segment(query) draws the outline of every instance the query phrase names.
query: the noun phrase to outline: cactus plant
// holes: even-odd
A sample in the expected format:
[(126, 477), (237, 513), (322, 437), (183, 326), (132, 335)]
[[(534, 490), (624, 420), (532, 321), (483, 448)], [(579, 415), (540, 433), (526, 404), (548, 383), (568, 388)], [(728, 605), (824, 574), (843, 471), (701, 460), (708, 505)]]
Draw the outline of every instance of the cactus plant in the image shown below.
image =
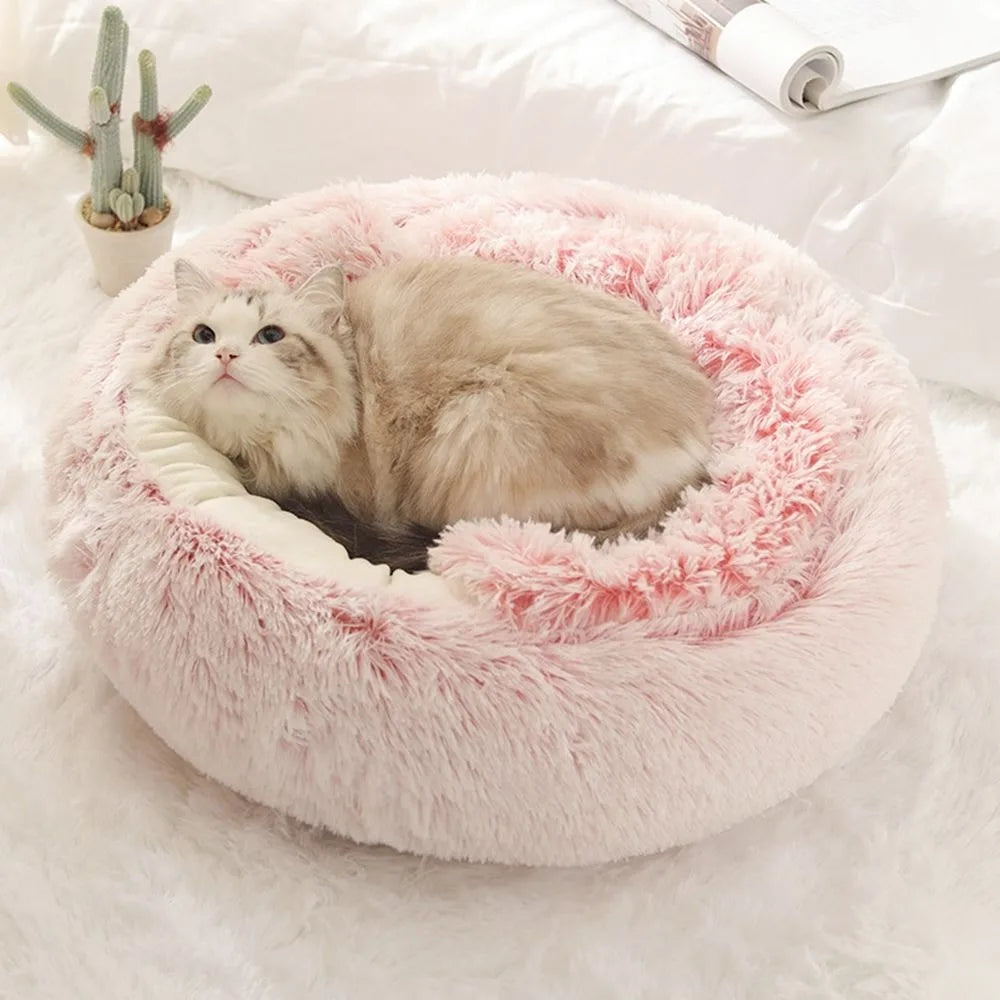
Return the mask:
[(159, 107), (155, 57), (151, 51), (143, 49), (138, 58), (140, 73), (140, 109), (133, 117), (134, 158), (139, 177), (140, 188), (147, 205), (159, 209), (164, 207), (161, 154), (166, 144), (173, 140), (194, 118), (211, 97), (211, 89), (206, 85), (199, 86), (183, 105), (173, 114), (162, 112)]
[(139, 54), (141, 97), (139, 112), (133, 117), (134, 167), (123, 170), (120, 135), (121, 103), (129, 30), (119, 7), (109, 6), (103, 11), (88, 100), (90, 130), (79, 129), (60, 118), (22, 86), (11, 82), (7, 88), (11, 99), (43, 128), (92, 159), (88, 222), (99, 228), (133, 229), (158, 223), (168, 209), (163, 190), (161, 152), (194, 118), (211, 97), (211, 88), (200, 85), (175, 114), (161, 110), (158, 104), (155, 59), (147, 49)]

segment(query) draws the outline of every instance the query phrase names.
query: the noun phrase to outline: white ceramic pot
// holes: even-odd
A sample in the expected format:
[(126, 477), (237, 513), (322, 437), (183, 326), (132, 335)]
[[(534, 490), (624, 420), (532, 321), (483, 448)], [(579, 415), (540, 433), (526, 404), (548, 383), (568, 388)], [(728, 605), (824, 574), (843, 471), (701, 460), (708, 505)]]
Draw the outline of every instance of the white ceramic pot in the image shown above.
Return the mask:
[(85, 219), (82, 211), (86, 195), (77, 200), (75, 216), (91, 255), (98, 284), (106, 294), (113, 296), (132, 283), (144, 273), (153, 261), (170, 249), (178, 213), (177, 204), (171, 201), (169, 211), (161, 222), (149, 228), (120, 232), (92, 227)]

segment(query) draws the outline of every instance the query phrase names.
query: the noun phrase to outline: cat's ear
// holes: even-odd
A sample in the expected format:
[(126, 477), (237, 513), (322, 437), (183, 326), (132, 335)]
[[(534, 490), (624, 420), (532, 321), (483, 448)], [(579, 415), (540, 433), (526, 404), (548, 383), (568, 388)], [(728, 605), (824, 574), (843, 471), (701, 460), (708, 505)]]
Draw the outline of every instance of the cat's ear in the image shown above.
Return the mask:
[(316, 272), (294, 291), (294, 296), (303, 303), (325, 315), (338, 314), (342, 311), (344, 300), (345, 277), (342, 268), (337, 265), (327, 265)]
[(183, 305), (187, 305), (202, 297), (213, 290), (215, 286), (212, 280), (202, 271), (185, 259), (178, 259), (175, 263), (174, 270), (176, 291), (179, 302)]

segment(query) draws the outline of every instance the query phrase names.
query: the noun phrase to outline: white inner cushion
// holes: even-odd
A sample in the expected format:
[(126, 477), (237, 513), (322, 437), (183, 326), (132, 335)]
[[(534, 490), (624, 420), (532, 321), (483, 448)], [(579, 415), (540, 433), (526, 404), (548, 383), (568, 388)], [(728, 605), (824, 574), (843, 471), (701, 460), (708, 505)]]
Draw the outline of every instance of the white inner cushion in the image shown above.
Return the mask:
[(136, 392), (129, 399), (125, 431), (130, 446), (146, 468), (152, 470), (155, 482), (167, 501), (196, 510), (227, 530), (239, 535), (260, 551), (278, 559), (294, 571), (354, 588), (390, 588), (393, 594), (405, 594), (425, 604), (455, 604), (461, 600), (458, 590), (453, 590), (440, 578), (427, 572), (409, 574), (401, 570), (390, 573), (388, 567), (350, 558), (345, 549), (311, 524), (281, 509), (275, 502), (248, 493), (239, 480), (234, 465), (183, 424), (162, 412)]

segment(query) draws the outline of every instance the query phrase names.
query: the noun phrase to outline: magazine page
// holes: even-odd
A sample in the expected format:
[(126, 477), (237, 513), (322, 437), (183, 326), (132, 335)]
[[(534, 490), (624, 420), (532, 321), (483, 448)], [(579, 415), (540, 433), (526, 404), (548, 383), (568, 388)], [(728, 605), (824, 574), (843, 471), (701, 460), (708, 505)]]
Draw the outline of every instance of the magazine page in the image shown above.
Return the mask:
[(839, 49), (821, 36), (809, 31), (777, 6), (758, 0), (735, 14), (721, 32), (716, 43), (713, 62), (725, 73), (779, 109), (794, 115), (815, 113), (821, 109), (817, 103), (818, 96), (837, 92), (845, 70), (845, 57)]
[(825, 92), (839, 83), (842, 73), (841, 54), (773, 5), (757, 0), (618, 0), (626, 7), (772, 104), (791, 114), (809, 112), (806, 93), (809, 87), (818, 87)]
[(946, 77), (1000, 58), (1000, 8), (975, 0), (943, 12), (938, 0), (771, 0), (618, 0), (622, 4), (777, 108), (794, 115), (813, 114), (910, 84)]
[(938, 0), (838, 0), (834, 3), (817, 0), (772, 0), (772, 5), (814, 35), (818, 35), (843, 55), (843, 77), (839, 85), (826, 88), (813, 84), (805, 102), (824, 110), (920, 82), (945, 78), (1000, 59), (1000, 5), (986, 0), (967, 0), (945, 6)]

